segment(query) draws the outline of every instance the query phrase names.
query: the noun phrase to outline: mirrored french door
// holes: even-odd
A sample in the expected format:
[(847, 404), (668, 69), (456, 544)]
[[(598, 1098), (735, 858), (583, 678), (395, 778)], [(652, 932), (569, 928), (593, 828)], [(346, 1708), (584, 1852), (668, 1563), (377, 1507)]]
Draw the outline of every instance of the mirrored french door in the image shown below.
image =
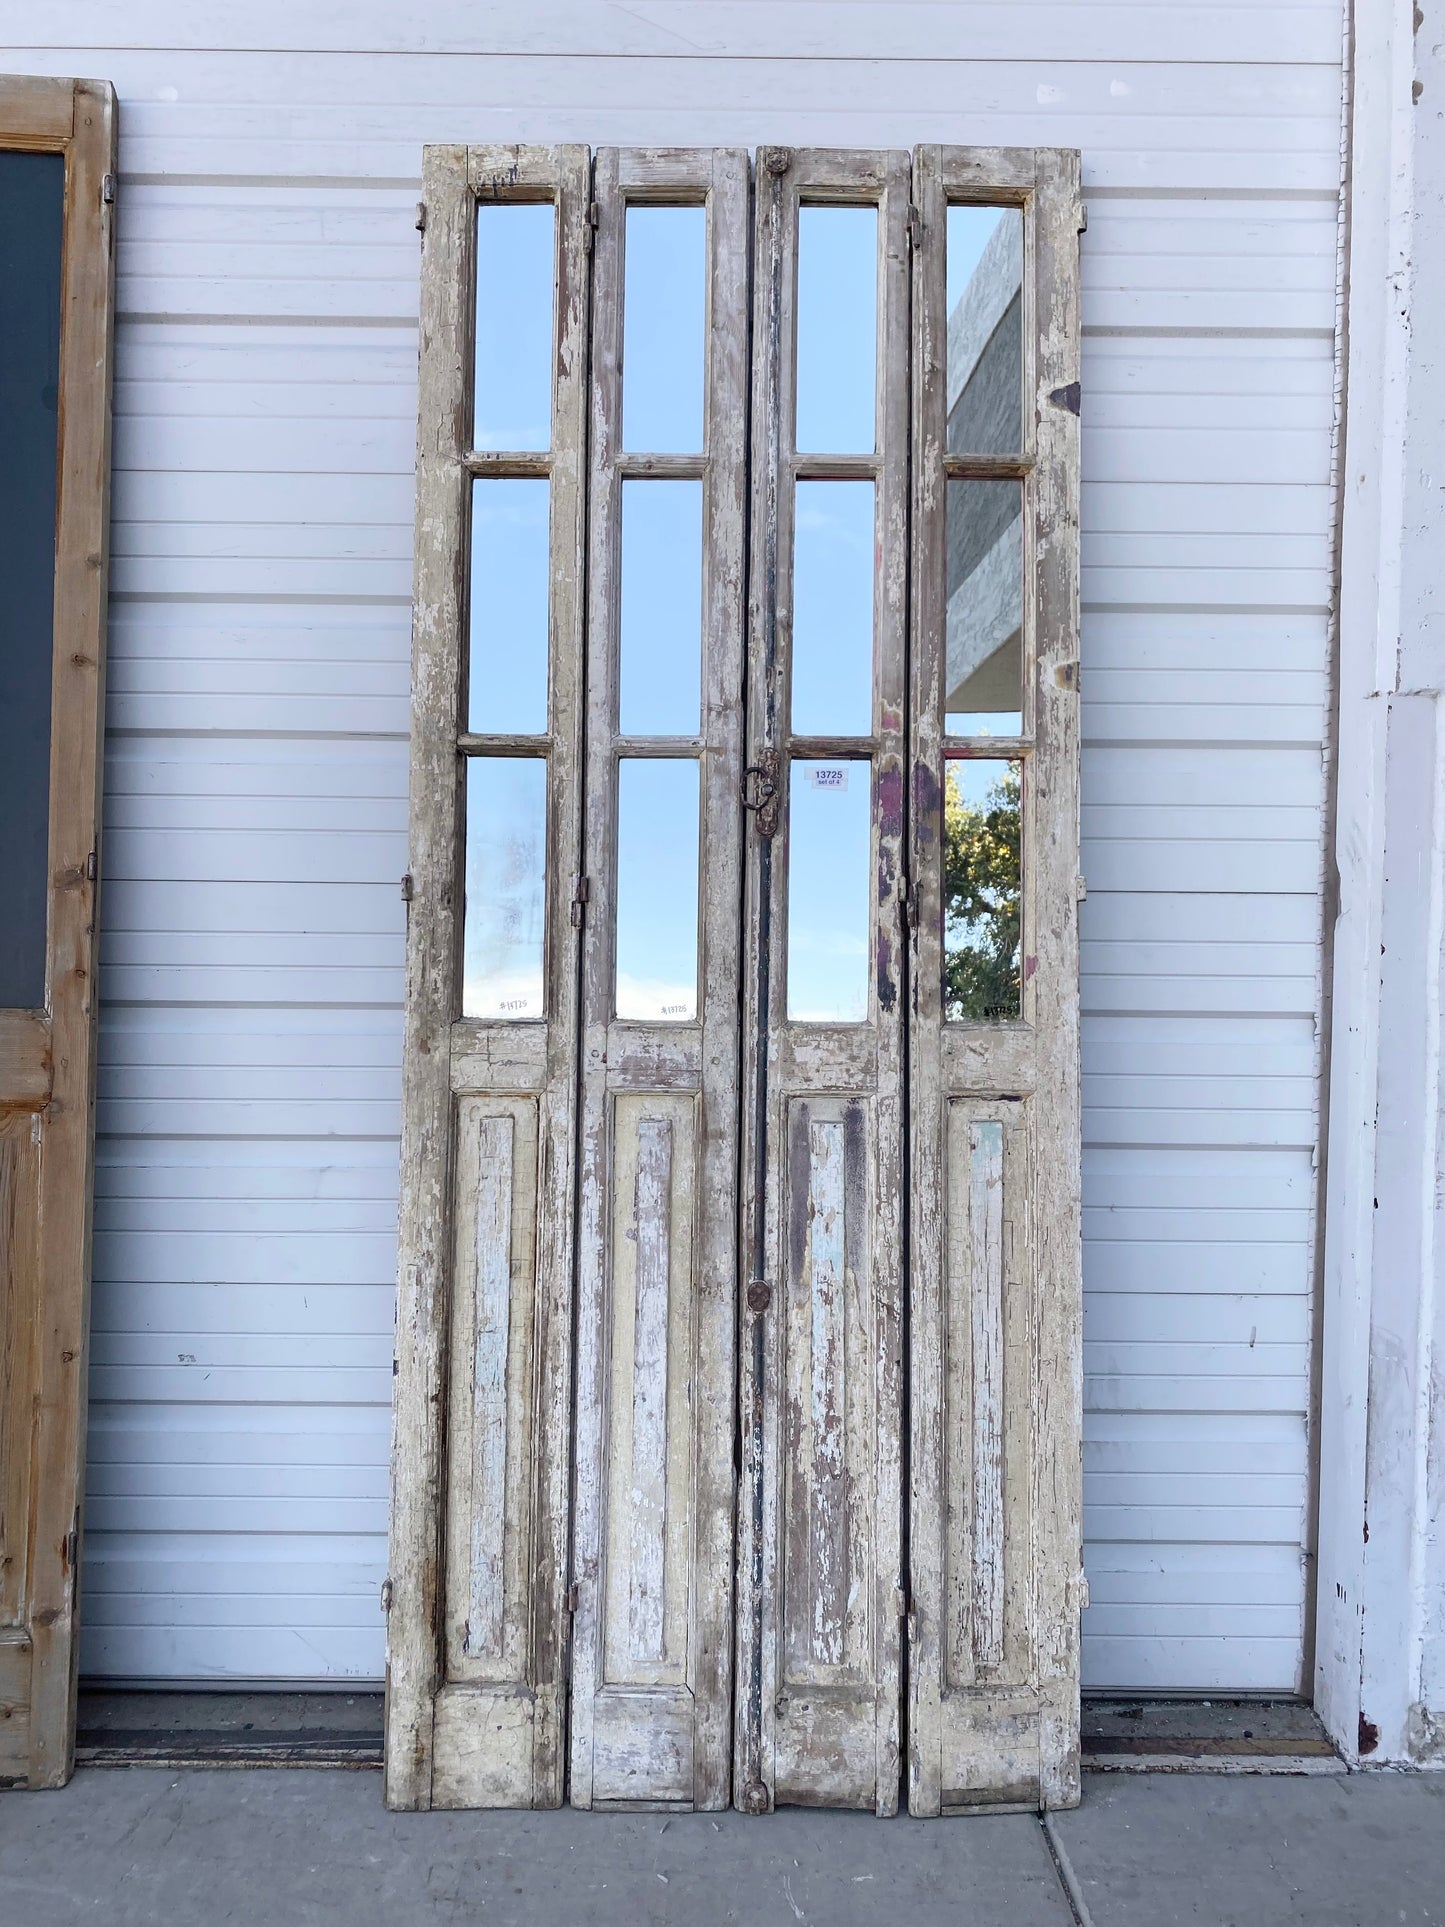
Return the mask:
[(411, 902), (389, 1644), (388, 1799), (395, 1805), (771, 1806), (786, 1802), (911, 1810), (1067, 1802), (1076, 1793), (1078, 1559), (1076, 157), (1048, 153), (621, 150), (428, 149), (418, 490)]

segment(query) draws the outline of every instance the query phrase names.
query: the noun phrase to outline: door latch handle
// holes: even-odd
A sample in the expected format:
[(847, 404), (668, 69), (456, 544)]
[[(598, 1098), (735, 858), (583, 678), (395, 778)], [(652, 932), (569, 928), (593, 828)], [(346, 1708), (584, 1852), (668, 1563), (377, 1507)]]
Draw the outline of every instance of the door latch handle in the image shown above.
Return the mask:
[(748, 766), (744, 771), (742, 797), (744, 808), (755, 813), (759, 835), (771, 838), (776, 832), (779, 824), (782, 796), (779, 779), (780, 759), (777, 749), (769, 748), (761, 752), (758, 764)]

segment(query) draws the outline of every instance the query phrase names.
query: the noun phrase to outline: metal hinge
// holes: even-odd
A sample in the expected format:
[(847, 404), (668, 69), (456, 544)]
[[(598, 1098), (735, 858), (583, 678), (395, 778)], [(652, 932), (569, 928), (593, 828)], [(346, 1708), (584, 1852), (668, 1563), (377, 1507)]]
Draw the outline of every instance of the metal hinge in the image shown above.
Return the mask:
[(383, 1580), (380, 1591), (380, 1605), (384, 1614), (389, 1614), (392, 1603), (393, 1591), (391, 1578), (387, 1577)]
[(1055, 664), (1053, 678), (1056, 686), (1061, 689), (1077, 693), (1080, 687), (1080, 662), (1075, 659), (1070, 661)]
[(909, 882), (904, 884), (902, 904), (904, 921), (909, 929), (916, 930), (920, 923), (920, 892), (917, 883)]
[(566, 1612), (570, 1615), (575, 1615), (579, 1607), (580, 1597), (579, 1583), (574, 1580), (569, 1586), (566, 1593), (564, 1602)]
[(924, 228), (919, 208), (910, 204), (907, 217), (908, 227), (908, 234), (910, 245), (916, 250), (922, 247)]
[(742, 789), (742, 800), (745, 809), (754, 813), (759, 834), (770, 838), (776, 833), (780, 818), (782, 795), (779, 781), (780, 759), (778, 750), (770, 748), (762, 751), (758, 763), (745, 768)]
[(86, 877), (88, 881), (95, 882), (98, 874), (98, 862), (96, 849), (92, 848), (87, 857), (85, 868)]
[(400, 882), (400, 891), (401, 899), (406, 903), (411, 903), (413, 899), (413, 879), (412, 874), (408, 872), (403, 875)]
[(1077, 231), (1082, 234), (1088, 230), (1088, 211), (1087, 204), (1081, 204), (1079, 225)]
[(584, 250), (589, 252), (592, 248), (595, 234), (600, 222), (600, 212), (598, 203), (592, 200), (587, 207), (583, 238)]
[(102, 205), (114, 205), (116, 185), (114, 173), (107, 172), (102, 176), (101, 187), (101, 195)]
[(1077, 876), (1075, 884), (1075, 897), (1077, 902), (1083, 902), (1087, 896), (1087, 884), (1084, 876)]
[(427, 208), (424, 201), (416, 203), (415, 214), (415, 228), (420, 233), (425, 233), (427, 222)]
[(581, 928), (584, 922), (585, 906), (590, 899), (590, 878), (583, 876), (575, 877), (570, 913), (570, 921), (573, 928)]

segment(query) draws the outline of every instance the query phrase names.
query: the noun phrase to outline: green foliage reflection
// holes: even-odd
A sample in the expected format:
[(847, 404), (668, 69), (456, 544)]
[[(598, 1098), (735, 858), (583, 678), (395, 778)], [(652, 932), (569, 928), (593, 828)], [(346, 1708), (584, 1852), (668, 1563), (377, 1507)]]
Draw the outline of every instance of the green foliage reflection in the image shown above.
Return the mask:
[(1021, 865), (1021, 766), (1011, 763), (983, 790), (981, 801), (968, 800), (962, 778), (969, 765), (953, 760), (946, 765), (944, 821), (944, 1012), (947, 1019), (980, 1021), (1016, 1018), (1020, 1015)]

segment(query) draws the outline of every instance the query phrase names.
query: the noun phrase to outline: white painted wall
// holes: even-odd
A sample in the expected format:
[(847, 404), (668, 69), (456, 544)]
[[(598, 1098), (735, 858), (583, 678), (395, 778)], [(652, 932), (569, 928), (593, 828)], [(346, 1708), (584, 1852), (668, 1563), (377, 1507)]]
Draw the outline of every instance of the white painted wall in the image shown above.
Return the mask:
[(1445, 53), (1436, 28), (1418, 32), (1410, 0), (1359, 9), (1352, 163), (1348, 388), (1343, 501), (1338, 859), (1339, 877), (1325, 1252), (1319, 1615), (1317, 1701), (1339, 1744), (1354, 1759), (1445, 1767), (1445, 1156), (1441, 1038), (1445, 927), (1445, 620), (1441, 588), (1445, 538), (1445, 421), (1439, 407), (1445, 357)]
[(364, 1677), (380, 1673), (401, 979), (418, 173), (425, 140), (1076, 144), (1091, 219), (1084, 258), (1085, 1181), (1089, 1680), (1098, 1685), (1294, 1687), (1302, 1659), (1320, 862), (1341, 34), (1339, 0), (1022, 0), (1010, 6), (867, 0), (556, 0), (524, 7), (368, 0), (77, 1), (50, 10), (3, 0), (0, 27), (12, 68), (110, 76), (122, 101), (115, 543), (85, 1666), (106, 1675)]

